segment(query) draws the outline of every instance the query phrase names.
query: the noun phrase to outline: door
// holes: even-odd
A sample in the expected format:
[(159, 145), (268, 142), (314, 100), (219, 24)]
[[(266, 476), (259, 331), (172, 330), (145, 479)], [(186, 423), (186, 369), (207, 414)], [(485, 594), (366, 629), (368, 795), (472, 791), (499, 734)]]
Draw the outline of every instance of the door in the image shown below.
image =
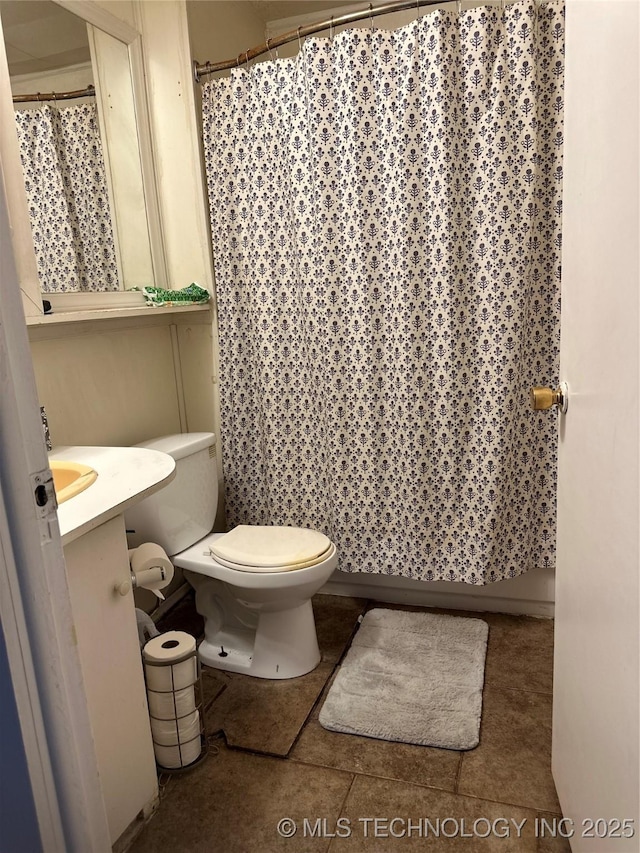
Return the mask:
[(553, 740), (552, 769), (565, 818), (573, 852), (621, 853), (640, 849), (639, 799), (638, 702), (639, 643), (638, 494), (638, 237), (640, 230), (638, 211), (638, 3), (625, 0), (567, 0), (567, 19), (561, 376), (569, 385), (569, 409), (560, 426)]
[(0, 691), (15, 694), (6, 697), (7, 715), (0, 718), (0, 725), (9, 727), (12, 711), (18, 712), (22, 744), (15, 742), (13, 753), (3, 749), (2, 774), (15, 781), (14, 797), (19, 797), (18, 784), (27, 771), (32, 793), (21, 810), (3, 811), (2, 842), (15, 834), (27, 843), (21, 824), (34, 809), (38, 827), (31, 827), (40, 838), (42, 850), (64, 850), (73, 853), (97, 853), (111, 849), (77, 647), (57, 517), (51, 502), (35, 498), (37, 483), (48, 467), (35, 383), (11, 241), (9, 220), (5, 201), (3, 164), (0, 160), (0, 386), (0, 617), (2, 637), (0, 655), (6, 650), (6, 668), (0, 665)]

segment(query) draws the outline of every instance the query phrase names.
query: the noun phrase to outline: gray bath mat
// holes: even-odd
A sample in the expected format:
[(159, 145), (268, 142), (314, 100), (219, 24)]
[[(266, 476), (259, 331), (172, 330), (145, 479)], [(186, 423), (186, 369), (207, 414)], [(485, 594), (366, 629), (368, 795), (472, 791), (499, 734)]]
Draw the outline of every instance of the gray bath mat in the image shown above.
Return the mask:
[(366, 614), (325, 700), (319, 716), (320, 724), (329, 730), (387, 740), (458, 750), (469, 750), (478, 744), (481, 713), (488, 625), (480, 619), (375, 608)]

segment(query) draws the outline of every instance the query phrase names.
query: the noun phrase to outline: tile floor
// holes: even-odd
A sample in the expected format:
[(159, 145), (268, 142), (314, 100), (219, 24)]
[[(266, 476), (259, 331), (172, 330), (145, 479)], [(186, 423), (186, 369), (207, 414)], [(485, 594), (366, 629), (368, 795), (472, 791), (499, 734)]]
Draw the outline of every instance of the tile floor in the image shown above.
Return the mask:
[[(274, 851), (297, 853), (353, 851), (367, 853), (422, 850), (451, 853), (571, 853), (567, 841), (536, 832), (543, 817), (549, 826), (561, 813), (550, 771), (553, 625), (552, 621), (485, 613), (448, 612), (485, 619), (490, 626), (479, 746), (466, 753), (387, 742), (326, 731), (317, 722), (323, 696), (363, 612), (380, 602), (316, 595), (314, 605), (322, 661), (315, 671), (301, 678), (285, 681), (267, 681), (204, 668), (203, 675), (204, 702), (211, 751), (205, 761), (187, 773), (161, 776), (161, 805), (134, 840), (129, 853), (270, 853)], [(203, 625), (188, 598), (167, 616), (161, 630), (180, 628), (199, 636)], [(279, 835), (277, 823), (287, 817), (298, 827), (292, 838)]]

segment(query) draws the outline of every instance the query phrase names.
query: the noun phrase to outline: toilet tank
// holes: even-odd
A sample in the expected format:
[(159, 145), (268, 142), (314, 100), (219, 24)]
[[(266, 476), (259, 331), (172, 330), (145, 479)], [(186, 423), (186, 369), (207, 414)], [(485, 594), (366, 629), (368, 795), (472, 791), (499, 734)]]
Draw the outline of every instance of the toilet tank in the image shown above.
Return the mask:
[(124, 514), (130, 548), (146, 542), (158, 543), (170, 556), (185, 550), (212, 531), (217, 510), (218, 492), (218, 480), (215, 447), (215, 435), (211, 433), (187, 433), (166, 436), (141, 443), (139, 447), (149, 448), (169, 454), (176, 462), (176, 476), (165, 488), (138, 503)]

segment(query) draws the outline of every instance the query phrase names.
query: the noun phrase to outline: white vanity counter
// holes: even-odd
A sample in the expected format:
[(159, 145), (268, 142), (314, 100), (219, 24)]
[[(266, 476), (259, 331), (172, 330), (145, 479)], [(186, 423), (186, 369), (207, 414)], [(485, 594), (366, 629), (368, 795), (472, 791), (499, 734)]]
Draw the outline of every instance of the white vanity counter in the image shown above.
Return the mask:
[(58, 518), (63, 547), (111, 519), (122, 514), (134, 503), (157, 491), (172, 480), (175, 475), (175, 461), (167, 454), (145, 448), (75, 446), (71, 447), (56, 447), (49, 454), (50, 460), (74, 462), (90, 466), (99, 474), (93, 485), (58, 506)]

